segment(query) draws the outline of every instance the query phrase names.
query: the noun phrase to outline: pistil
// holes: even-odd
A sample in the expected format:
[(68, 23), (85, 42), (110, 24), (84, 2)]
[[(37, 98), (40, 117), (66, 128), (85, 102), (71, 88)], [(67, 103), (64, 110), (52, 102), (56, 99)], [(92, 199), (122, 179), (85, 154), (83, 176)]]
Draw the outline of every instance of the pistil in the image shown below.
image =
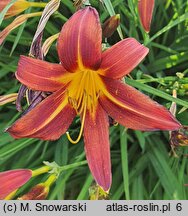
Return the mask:
[(86, 104), (87, 106), (87, 96), (83, 99), (85, 99), (83, 111), (83, 114), (81, 124), (81, 128), (78, 136), (76, 140), (73, 140), (70, 136), (69, 132), (66, 132), (67, 137), (69, 141), (73, 144), (76, 144), (80, 141), (83, 131), (85, 119), (87, 107)]

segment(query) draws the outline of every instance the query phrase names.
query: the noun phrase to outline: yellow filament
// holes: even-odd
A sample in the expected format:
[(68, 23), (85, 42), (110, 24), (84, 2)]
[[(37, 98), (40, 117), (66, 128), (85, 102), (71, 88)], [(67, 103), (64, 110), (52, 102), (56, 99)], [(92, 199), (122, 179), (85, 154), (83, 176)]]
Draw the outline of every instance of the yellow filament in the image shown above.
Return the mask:
[(29, 90), (27, 88), (26, 93), (26, 99), (28, 106), (30, 105), (29, 98)]
[(82, 100), (83, 88), (85, 80), (86, 79), (84, 79), (87, 74), (88, 73), (83, 73), (83, 75), (81, 79), (79, 88), (77, 94), (77, 98), (78, 102), (77, 105), (78, 103), (77, 107), (79, 108), (80, 105)]
[(70, 136), (69, 132), (66, 132), (67, 137), (69, 141), (73, 144), (76, 144), (80, 141), (83, 131), (85, 119), (87, 107), (86, 104), (87, 106), (87, 98), (85, 99), (86, 101), (84, 103), (83, 117), (82, 120), (81, 127), (78, 138), (75, 140), (73, 140)]

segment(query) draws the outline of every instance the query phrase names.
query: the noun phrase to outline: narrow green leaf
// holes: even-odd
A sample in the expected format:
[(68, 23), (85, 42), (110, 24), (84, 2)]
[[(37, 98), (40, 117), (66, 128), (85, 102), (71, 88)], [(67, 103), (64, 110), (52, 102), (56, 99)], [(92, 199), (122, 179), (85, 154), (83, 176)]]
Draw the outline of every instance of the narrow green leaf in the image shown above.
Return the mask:
[(170, 21), (169, 24), (160, 30), (148, 40), (145, 44), (146, 45), (147, 45), (152, 41), (158, 37), (162, 34), (169, 30), (175, 26), (179, 24), (187, 19), (188, 19), (188, 12), (180, 16), (175, 20), (174, 21)]
[(148, 86), (142, 83), (140, 83), (135, 80), (129, 79), (131, 78), (126, 78), (126, 83), (132, 86), (140, 89), (141, 90), (145, 91), (154, 95), (165, 99), (172, 102), (176, 102), (177, 104), (185, 107), (188, 108), (188, 102), (182, 100), (178, 98), (175, 98), (168, 94), (152, 87), (150, 86)]
[(83, 185), (82, 189), (79, 194), (77, 198), (77, 200), (82, 200), (87, 199), (88, 195), (89, 188), (91, 185), (93, 181), (93, 178), (91, 174), (89, 174), (89, 175), (86, 179), (85, 183)]
[(128, 162), (128, 158), (127, 143), (128, 145), (127, 141), (127, 137), (126, 132), (124, 127), (120, 126), (120, 138), (121, 154), (122, 171), (123, 173), (123, 181), (125, 194), (125, 198), (126, 200), (130, 200), (129, 183), (129, 175)]
[(180, 191), (178, 179), (177, 179), (175, 174), (172, 171), (167, 160), (165, 159), (163, 155), (154, 143), (151, 143), (151, 139), (150, 141), (147, 145), (148, 149), (148, 155), (153, 166), (162, 184), (164, 189), (167, 193), (171, 199), (181, 199), (181, 191)]
[(148, 70), (152, 72), (152, 73), (166, 69), (172, 68), (173, 67), (179, 64), (187, 61), (188, 57), (188, 52), (181, 52), (181, 53), (173, 55), (170, 55), (170, 56), (155, 60), (155, 61), (149, 64), (147, 68), (148, 68)]

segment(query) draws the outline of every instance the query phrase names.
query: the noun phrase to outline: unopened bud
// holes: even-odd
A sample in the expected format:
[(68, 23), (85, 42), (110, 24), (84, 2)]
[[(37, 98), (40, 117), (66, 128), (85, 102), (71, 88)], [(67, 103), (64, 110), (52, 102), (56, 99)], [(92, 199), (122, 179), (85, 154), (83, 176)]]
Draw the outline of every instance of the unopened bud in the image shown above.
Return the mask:
[(150, 31), (150, 27), (153, 14), (154, 7), (155, 3), (155, 0), (138, 0), (138, 10), (141, 23), (144, 29), (147, 33)]
[(102, 26), (102, 33), (104, 38), (108, 38), (109, 37), (115, 32), (120, 23), (120, 14), (116, 14), (118, 15), (115, 15), (106, 20)]
[[(55, 174), (51, 174), (53, 175), (50, 175), (48, 179), (43, 183), (41, 183), (35, 186), (26, 194), (21, 197), (18, 198), (18, 200), (42, 200), (46, 199), (46, 198), (48, 195), (50, 187), (56, 180), (57, 179), (57, 175)], [(35, 172), (34, 177), (36, 174)], [(45, 167), (44, 168), (45, 170)]]
[(35, 186), (26, 194), (18, 198), (18, 200), (42, 200), (46, 199), (47, 196), (49, 192), (49, 187), (47, 186), (43, 183), (42, 183), (40, 184), (39, 184)]

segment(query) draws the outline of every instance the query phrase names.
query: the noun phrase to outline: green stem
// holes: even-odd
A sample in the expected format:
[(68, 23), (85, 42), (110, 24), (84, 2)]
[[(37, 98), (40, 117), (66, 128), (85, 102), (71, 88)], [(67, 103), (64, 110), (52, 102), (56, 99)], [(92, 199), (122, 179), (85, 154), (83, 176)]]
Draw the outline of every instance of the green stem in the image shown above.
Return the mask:
[(30, 2), (30, 6), (32, 7), (43, 8), (47, 5), (47, 3), (37, 2)]
[(34, 177), (44, 173), (47, 173), (50, 169), (50, 167), (46, 166), (44, 166), (42, 167), (32, 171), (32, 177)]
[(83, 160), (85, 161), (78, 162), (71, 164), (63, 166), (61, 166), (59, 170), (60, 170), (60, 172), (74, 168), (79, 167), (77, 166), (81, 166), (87, 164), (87, 160)]

